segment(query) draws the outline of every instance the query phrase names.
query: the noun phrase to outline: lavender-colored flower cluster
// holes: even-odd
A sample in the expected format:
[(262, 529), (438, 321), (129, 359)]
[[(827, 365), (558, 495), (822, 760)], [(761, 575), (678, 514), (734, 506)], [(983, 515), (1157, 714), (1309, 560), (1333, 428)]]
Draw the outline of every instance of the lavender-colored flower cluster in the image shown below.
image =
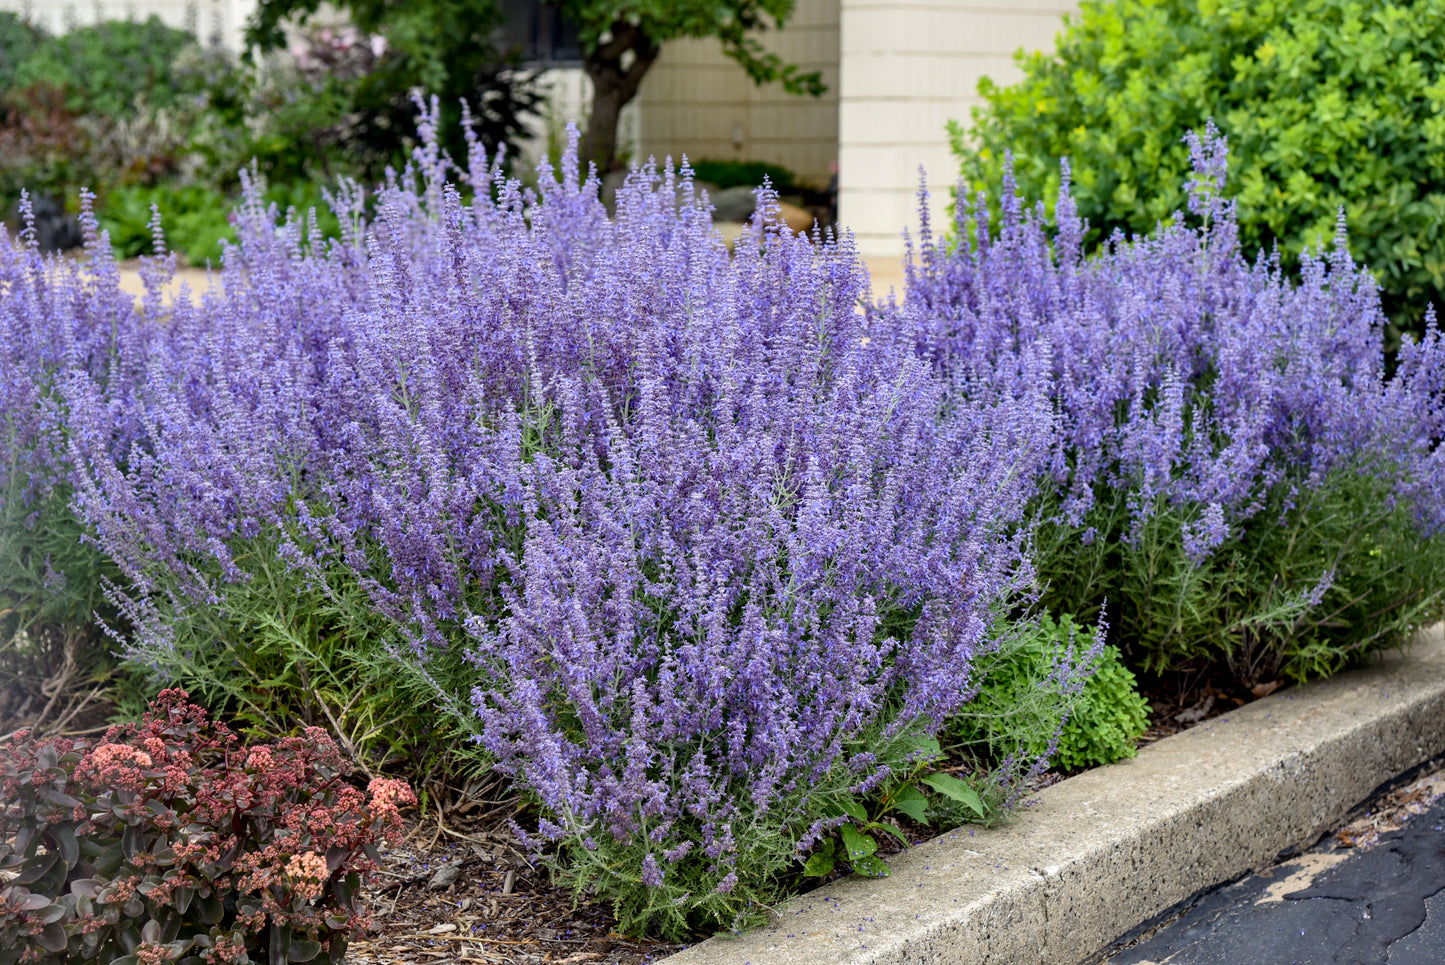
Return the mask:
[[(971, 658), (994, 643), (998, 616), (1031, 593), (1023, 515), (1051, 448), (1053, 418), (1043, 378), (951, 396), (896, 313), (870, 318), (858, 307), (867, 281), (850, 243), (793, 237), (761, 218), (730, 256), (685, 173), (634, 172), (610, 220), (570, 153), (559, 174), (543, 168), (537, 196), (501, 179), (477, 148), (464, 168), (450, 169), (425, 111), (415, 166), (380, 189), (371, 225), (362, 227), (360, 193), (344, 192), (334, 206), (353, 233), (332, 243), (249, 202), (236, 216), (240, 246), (228, 250), (219, 284), (197, 297), (178, 297), (143, 352), (144, 378), (133, 401), (81, 363), (64, 376), (80, 510), (132, 586), (123, 602), (137, 628), (132, 657), (170, 667), (208, 642), (185, 637), (188, 611), (216, 610), (240, 624), (257, 618), (238, 602), (283, 568), (326, 592), (338, 571), (364, 590), (404, 662), (423, 675), (439, 654), (463, 653), (472, 668), (470, 692), (438, 694), (443, 706), (472, 715), (481, 744), (542, 801), (544, 837), (621, 856), (589, 883), (614, 896), (639, 883), (665, 893), (725, 924), (831, 822), (819, 789), (868, 789), (886, 778), (906, 735), (933, 729), (976, 691)], [(116, 407), (134, 414), (139, 430), (121, 449), (112, 443)], [(56, 273), (32, 265), (25, 279), (50, 285)], [(109, 267), (88, 290), (114, 293)], [(782, 856), (751, 853), (765, 837)], [(61, 283), (67, 299), (84, 297), (75, 281)]]
[[(73, 261), (44, 259), (36, 248), (28, 199), (21, 198), (21, 244), (0, 241), (0, 401), (0, 645), (11, 644), (10, 634), (23, 630), (32, 645), (52, 637), (69, 640), (68, 646), (95, 635), (87, 625), (101, 600), (97, 579), (109, 569), (97, 550), (80, 542), (82, 530), (68, 506), (74, 478), (66, 440), (72, 431), (60, 389), (67, 370), (82, 371), (107, 390), (109, 403), (91, 425), (94, 447), (117, 459), (141, 430), (132, 404), (141, 374), (134, 363), (142, 356), (156, 324), (155, 305), (149, 301), (138, 308), (116, 286), (115, 265), (108, 255)], [(96, 225), (87, 195), (82, 198), (81, 225), (88, 240), (96, 241)]]
[[(1238, 249), (1233, 204), (1224, 197), (1227, 145), (1214, 129), (1188, 140), (1196, 164), (1189, 211), (1146, 238), (1115, 237), (1097, 258), (1085, 257), (1084, 230), (1070, 196), (1067, 161), (1052, 228), (1041, 207), (1027, 212), (1010, 179), (1003, 184), (1000, 225), (991, 231), (987, 199), (959, 197), (954, 246), (933, 239), (926, 221), (918, 261), (910, 265), (906, 311), (925, 355), (966, 394), (982, 377), (1008, 387), (1020, 378), (1020, 359), (1046, 346), (1051, 398), (1059, 418), (1059, 436), (1042, 487), (1045, 531), (1064, 529), (1063, 543), (1102, 544), (1093, 559), (1099, 566), (1156, 567), (1158, 554), (1144, 544), (1162, 529), (1180, 559), (1179, 580), (1214, 566), (1244, 568), (1228, 553), (1326, 502), (1321, 496), (1363, 476), (1386, 481), (1377, 504), (1403, 498), (1414, 515), (1418, 540), (1437, 540), (1445, 524), (1441, 406), (1445, 353), (1433, 324), (1424, 343), (1402, 348), (1395, 377), (1385, 380), (1381, 313), (1374, 280), (1348, 256), (1342, 219), (1332, 250), (1306, 255), (1298, 282), (1288, 279), (1270, 256), (1249, 264)], [(1129, 607), (1166, 609), (1183, 595), (1165, 600), (1158, 579), (1136, 570), (1095, 580), (1091, 599), (1061, 600), (1086, 612), (1108, 596), (1126, 612), (1116, 627), (1129, 632)], [(1299, 603), (1315, 607), (1339, 574), (1323, 561)], [(1041, 558), (1042, 575), (1079, 587), (1078, 580)], [(1216, 615), (1218, 635), (1248, 633)], [(1158, 597), (1129, 600), (1129, 582)], [(1260, 582), (1271, 582), (1266, 560)]]

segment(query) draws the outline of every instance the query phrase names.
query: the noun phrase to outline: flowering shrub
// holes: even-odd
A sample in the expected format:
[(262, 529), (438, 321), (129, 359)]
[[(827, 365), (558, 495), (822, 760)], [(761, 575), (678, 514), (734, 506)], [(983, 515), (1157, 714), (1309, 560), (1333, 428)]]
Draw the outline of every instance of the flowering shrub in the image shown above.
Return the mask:
[[(83, 260), (46, 259), (37, 251), (30, 207), (25, 201), (21, 210), (27, 224), (18, 243), (0, 235), (0, 385), (0, 657), (0, 679), (22, 691), (27, 677), (42, 679), (72, 660), (84, 668), (106, 659), (93, 614), (114, 616), (103, 597), (103, 581), (120, 578), (117, 568), (86, 537), (86, 527), (69, 509), (75, 479), (67, 440), (72, 428), (59, 387), (66, 369), (84, 371), (107, 391), (108, 404), (89, 425), (92, 447), (119, 462), (137, 429), (134, 388), (144, 377), (144, 353), (158, 317), (159, 301), (150, 299), (138, 308), (118, 287), (118, 274), (107, 250)], [(81, 222), (88, 239), (98, 240), (88, 197), (84, 197)], [(152, 283), (158, 282), (159, 266), (150, 265), (145, 274)]]
[(1060, 419), (1050, 470), (1041, 475), (1036, 561), (1050, 610), (1089, 615), (1107, 602), (1114, 640), (1152, 671), (1208, 662), (1227, 663), (1242, 684), (1325, 674), (1440, 617), (1445, 591), (1445, 503), (1441, 491), (1445, 350), (1432, 320), (1424, 341), (1403, 347), (1393, 379), (1384, 378), (1380, 300), (1370, 274), (1351, 262), (1342, 223), (1332, 252), (1306, 253), (1299, 285), (1286, 281), (1275, 259), (1248, 264), (1239, 253), (1233, 204), (1225, 199), (1225, 141), (1212, 130), (1189, 141), (1195, 164), (1189, 213), (1148, 238), (1115, 237), (1105, 254), (1086, 261), (1066, 163), (1053, 232), (1040, 211), (1027, 214), (1009, 178), (1004, 181), (1001, 224), (993, 236), (984, 199), (958, 206), (958, 243), (952, 250), (924, 235), (921, 262), (910, 270), (908, 303), (923, 349), (966, 395), (980, 371), (1009, 385), (1025, 347), (1047, 346), (1050, 396)]
[[(378, 694), (394, 695), (400, 679), (426, 688), (444, 726), (464, 733), (541, 802), (539, 840), (556, 842), (558, 871), (615, 903), (626, 925), (677, 933), (754, 914), (820, 836), (844, 819), (834, 800), (879, 786), (974, 691), (973, 655), (998, 645), (1000, 614), (1027, 599), (1033, 580), (1020, 521), (1050, 442), (1051, 413), (1041, 387), (979, 388), (960, 400), (913, 355), (914, 336), (890, 317), (875, 324), (856, 307), (866, 281), (848, 244), (795, 239), (760, 223), (731, 259), (681, 174), (634, 173), (611, 221), (571, 157), (531, 195), (499, 179), (478, 148), (458, 175), (473, 198), (464, 203), (425, 114), (416, 166), (379, 191), (376, 222), (325, 245), (306, 243), (303, 229), (243, 208), (221, 291), (175, 310), (166, 347), (148, 358), (145, 433), (119, 462), (77, 445), (87, 471), (77, 502), (135, 590), (123, 602), (138, 627), (129, 654), (183, 681), (204, 680), (255, 710), (268, 701), (248, 679), (264, 680), (300, 710), (320, 701), (306, 674), (328, 666), (319, 713), (353, 706), (357, 685), (327, 659), (366, 659)], [(67, 402), (78, 425), (102, 418), (107, 393), (84, 372), (67, 382)], [(434, 728), (438, 719), (412, 702), (376, 710)], [(1061, 680), (1087, 674), (1083, 653), (1062, 654)], [(384, 746), (388, 731), (370, 726), (343, 730)]]
[(0, 752), (0, 871), (9, 871), (0, 888), (0, 962), (96, 962), (142, 965), (171, 961), (210, 963), (341, 961), (348, 940), (368, 923), (356, 897), (361, 877), (378, 859), (374, 844), (400, 831), (399, 810), (416, 802), (409, 788), (398, 780), (374, 780), (366, 794), (347, 783), (348, 768), (333, 741), (318, 728), (271, 746), (240, 747), (226, 726), (213, 722), (178, 689), (163, 692), (138, 724), (111, 727), (98, 742), (63, 740), (41, 742), (22, 731)]

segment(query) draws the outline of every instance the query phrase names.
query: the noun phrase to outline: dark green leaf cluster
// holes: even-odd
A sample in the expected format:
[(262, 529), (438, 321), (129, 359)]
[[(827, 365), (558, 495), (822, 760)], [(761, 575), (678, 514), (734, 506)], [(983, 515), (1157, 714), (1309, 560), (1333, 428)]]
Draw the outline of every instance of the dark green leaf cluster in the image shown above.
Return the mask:
[[(896, 768), (880, 790), (861, 801), (858, 796), (844, 791), (830, 802), (835, 817), (842, 819), (837, 838), (826, 837), (806, 861), (802, 874), (811, 877), (825, 877), (845, 862), (853, 872), (870, 877), (886, 877), (891, 873), (888, 865), (878, 856), (878, 833), (888, 834), (909, 848), (910, 843), (896, 825), (884, 819), (892, 815), (901, 815), (920, 825), (929, 826), (933, 818), (942, 817), (947, 825), (959, 825), (958, 812), (966, 814), (965, 820), (987, 822), (999, 817), (998, 786), (993, 781), (969, 782), (954, 775), (931, 770), (944, 758), (936, 738), (925, 737), (914, 740), (911, 760)], [(929, 796), (922, 788), (930, 789), (936, 796)]]
[(1087, 0), (1059, 38), (1056, 52), (1020, 56), (1024, 81), (1006, 88), (985, 79), (979, 87), (987, 105), (975, 110), (972, 129), (950, 128), (964, 179), (971, 188), (997, 185), (1006, 151), (1012, 151), (1022, 196), (1057, 198), (1060, 156), (1072, 161), (1073, 197), (1096, 245), (1116, 230), (1143, 234), (1184, 206), (1183, 186), (1191, 164), (1182, 137), (1212, 118), (1228, 138), (1242, 249), (1248, 254), (1278, 244), (1290, 264), (1306, 246), (1331, 237), (1339, 208), (1349, 217), (1352, 254), (1377, 273), (1386, 312), (1401, 330), (1422, 332), (1425, 304), (1445, 305), (1445, 4), (1438, 0)]
[[(152, 207), (160, 211), (164, 222), (167, 249), (181, 255), (189, 264), (220, 266), (224, 242), (235, 243), (236, 234), (228, 219), (235, 201), (219, 189), (202, 184), (178, 184), (170, 180), (151, 186), (130, 185), (108, 192), (104, 208), (97, 215), (120, 259), (153, 254)], [(265, 201), (277, 205), (278, 211), (315, 212), (321, 238), (334, 238), (340, 235), (340, 223), (325, 201), (320, 189), (308, 181), (279, 181), (267, 187), (262, 196)]]
[(795, 185), (796, 177), (793, 172), (783, 166), (757, 161), (719, 160), (703, 159), (690, 163), (696, 180), (709, 183), (724, 189), (731, 187), (758, 187), (767, 179), (774, 190), (781, 194), (787, 194)]
[(180, 690), (164, 691), (138, 724), (113, 727), (99, 741), (37, 741), (22, 731), (0, 751), (0, 869), (9, 872), (0, 891), (0, 964), (101, 962), (128, 965), (173, 961), (189, 965), (246, 965), (251, 962), (341, 962), (348, 939), (367, 923), (357, 898), (360, 878), (379, 859), (374, 844), (400, 831), (399, 809), (415, 801), (401, 782), (374, 780), (367, 795), (346, 782), (348, 771), (335, 745), (318, 729), (269, 747), (238, 748), (226, 727), (211, 722)]
[[(282, 128), (292, 149), (307, 154), (311, 166), (319, 172), (327, 166), (327, 154), (339, 153), (350, 158), (350, 173), (369, 181), (381, 180), (388, 165), (400, 169), (415, 142), (411, 93), (417, 87), (437, 97), (441, 107), (441, 135), (452, 158), (467, 157), (460, 103), (466, 101), (479, 140), (491, 154), (502, 144), (513, 144), (526, 134), (524, 115), (537, 112), (542, 100), (533, 72), (521, 69), (515, 52), (501, 49), (494, 36), (502, 18), (496, 0), (415, 0), (403, 4), (387, 0), (344, 0), (342, 4), (357, 32), (384, 38), (387, 50), (356, 78), (337, 74), (325, 77), (307, 99), (312, 116), (297, 111)], [(261, 0), (248, 24), (247, 39), (267, 51), (287, 43), (283, 25), (305, 25), (321, 5), (315, 0)], [(326, 146), (308, 145), (307, 128), (327, 132)]]
[[(134, 117), (143, 107), (167, 109), (202, 93), (197, 76), (174, 69), (180, 52), (197, 44), (193, 35), (167, 26), (154, 16), (144, 21), (109, 20), (40, 39), (14, 67), (7, 86), (26, 87), (43, 83), (65, 91), (67, 106), (74, 112), (112, 118)], [(14, 35), (27, 28), (11, 26), (3, 32)], [(0, 81), (8, 78), (0, 69)]]

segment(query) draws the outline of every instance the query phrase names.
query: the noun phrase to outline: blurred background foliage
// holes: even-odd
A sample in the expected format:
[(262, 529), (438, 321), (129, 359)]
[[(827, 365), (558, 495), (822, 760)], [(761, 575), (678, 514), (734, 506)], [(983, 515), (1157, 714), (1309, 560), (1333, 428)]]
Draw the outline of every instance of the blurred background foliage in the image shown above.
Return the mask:
[(973, 190), (998, 185), (1006, 152), (1012, 152), (1021, 196), (1057, 198), (1061, 156), (1071, 159), (1074, 199), (1091, 226), (1091, 242), (1101, 245), (1115, 230), (1144, 234), (1182, 208), (1190, 158), (1182, 137), (1212, 118), (1230, 141), (1230, 193), (1238, 200), (1241, 247), (1249, 257), (1278, 245), (1286, 266), (1296, 266), (1301, 249), (1331, 239), (1339, 209), (1348, 217), (1352, 254), (1375, 272), (1394, 331), (1423, 332), (1427, 303), (1445, 309), (1445, 0), (1086, 0), (1058, 38), (1056, 51), (1018, 57), (1025, 77), (1008, 88), (983, 80), (971, 130), (955, 124), (950, 129), (964, 182)]
[[(75, 219), (82, 187), (96, 192), (98, 217), (121, 258), (151, 253), (150, 208), (153, 203), (162, 211), (169, 246), (191, 264), (219, 263), (223, 241), (235, 238), (227, 218), (240, 192), (240, 170), (251, 169), (280, 208), (323, 206), (322, 188), (349, 177), (371, 186), (405, 165), (414, 144), (413, 88), (425, 88), (441, 97), (453, 157), (465, 158), (459, 103), (468, 101), (478, 138), (490, 154), (524, 135), (523, 115), (541, 102), (534, 76), (485, 36), (445, 62), (415, 54), (415, 24), (311, 25), (290, 32), (286, 44), (256, 59), (241, 58), (156, 19), (102, 22), (50, 36), (13, 13), (0, 13), (0, 209), (12, 229), (19, 227), (21, 191), (30, 192), (41, 247), (63, 250), (81, 241)], [(335, 233), (334, 218), (319, 210), (322, 233)]]

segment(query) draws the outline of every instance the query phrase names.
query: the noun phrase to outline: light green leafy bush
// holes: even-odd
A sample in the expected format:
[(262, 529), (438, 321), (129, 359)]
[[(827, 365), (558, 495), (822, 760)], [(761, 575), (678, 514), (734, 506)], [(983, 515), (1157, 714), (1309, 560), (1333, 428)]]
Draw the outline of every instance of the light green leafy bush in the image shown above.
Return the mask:
[(1073, 771), (1135, 756), (1135, 741), (1148, 725), (1148, 704), (1136, 690), (1135, 676), (1123, 663), (1117, 647), (1100, 647), (1088, 680), (1075, 694), (1053, 683), (1059, 654), (1073, 650), (1073, 642), (1083, 630), (1068, 614), (1056, 619), (1045, 613), (1032, 632), (1020, 636), (1016, 644), (983, 657), (976, 666), (984, 685), (964, 713), (954, 720), (947, 734), (953, 742), (986, 754), (1007, 753), (1019, 745), (1019, 734), (1025, 735), (1021, 746), (1026, 757), (1045, 756), (1051, 743), (1058, 741), (1049, 759), (1055, 767)]
[(1307, 245), (1332, 236), (1337, 212), (1343, 206), (1350, 224), (1352, 253), (1376, 272), (1387, 313), (1401, 330), (1422, 332), (1425, 304), (1445, 302), (1445, 4), (1438, 0), (1116, 0), (1087, 0), (1059, 37), (1057, 50), (1019, 57), (1025, 78), (1013, 87), (980, 82), (986, 105), (975, 110), (972, 130), (950, 125), (964, 180), (973, 188), (997, 185), (1006, 151), (1012, 151), (1022, 197), (1058, 197), (1060, 156), (1072, 161), (1074, 199), (1096, 245), (1117, 229), (1144, 234), (1182, 208), (1190, 158), (1182, 136), (1213, 118), (1228, 139), (1242, 250), (1249, 256), (1278, 242), (1289, 263)]

